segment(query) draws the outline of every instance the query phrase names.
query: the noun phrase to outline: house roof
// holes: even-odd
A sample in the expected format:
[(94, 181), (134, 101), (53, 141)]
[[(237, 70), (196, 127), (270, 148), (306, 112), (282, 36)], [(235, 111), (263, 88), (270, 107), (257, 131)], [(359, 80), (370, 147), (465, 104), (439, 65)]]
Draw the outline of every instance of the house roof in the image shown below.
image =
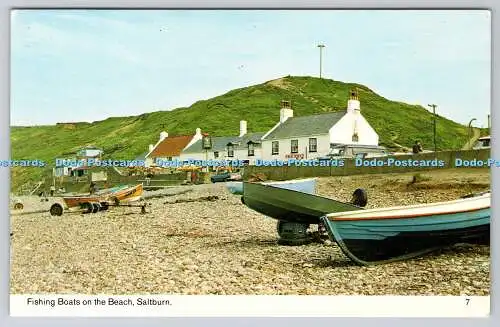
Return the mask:
[(334, 125), (345, 115), (347, 110), (342, 111), (306, 116), (288, 118), (283, 124), (281, 124), (268, 135), (265, 138), (265, 140), (270, 140), (306, 136), (312, 135), (325, 134), (329, 132), (330, 128)]
[(181, 152), (189, 143), (192, 139), (194, 135), (185, 135), (181, 136), (174, 136), (166, 138), (157, 145), (149, 155), (148, 157), (169, 157), (178, 156)]
[[(260, 142), (260, 138), (266, 133), (249, 133), (241, 137), (235, 136), (226, 136), (212, 137), (212, 149), (209, 151), (218, 152), (225, 151), (228, 144), (231, 143), (235, 145), (234, 149), (246, 148), (248, 142), (251, 141), (258, 143)], [(204, 151), (202, 147), (202, 142), (203, 141), (199, 140), (183, 151), (183, 153), (199, 153)]]

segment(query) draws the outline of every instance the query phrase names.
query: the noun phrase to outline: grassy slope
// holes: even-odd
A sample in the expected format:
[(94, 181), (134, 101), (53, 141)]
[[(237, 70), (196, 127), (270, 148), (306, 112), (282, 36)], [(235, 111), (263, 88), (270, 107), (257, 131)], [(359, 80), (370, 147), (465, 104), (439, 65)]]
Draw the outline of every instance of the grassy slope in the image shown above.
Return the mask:
[[(76, 129), (59, 126), (11, 127), (12, 159), (41, 159), (53, 164), (55, 158), (64, 157), (85, 145), (92, 144), (103, 148), (107, 158), (132, 159), (147, 150), (148, 144), (155, 143), (161, 131), (166, 130), (170, 135), (193, 134), (197, 127), (213, 135), (233, 135), (238, 133), (240, 120), (247, 120), (249, 132), (267, 131), (279, 120), (279, 101), (283, 99), (292, 101), (295, 117), (336, 110), (343, 110), (346, 106), (349, 90), (354, 87), (358, 87), (362, 113), (380, 135), (380, 143), (389, 147), (395, 143), (410, 147), (416, 139), (420, 139), (425, 148), (431, 149), (433, 142), (432, 115), (422, 107), (388, 100), (376, 94), (365, 86), (309, 77), (286, 77), (280, 80), (234, 90), (222, 95), (208, 100), (198, 101), (188, 108), (181, 108), (170, 111), (159, 111), (131, 117), (115, 117), (89, 124), (79, 124)], [(443, 117), (438, 117), (437, 121), (438, 149), (460, 148), (466, 141), (468, 128)], [(43, 170), (36, 168), (29, 169), (13, 169), (13, 187), (19, 186), (28, 180), (39, 178)]]

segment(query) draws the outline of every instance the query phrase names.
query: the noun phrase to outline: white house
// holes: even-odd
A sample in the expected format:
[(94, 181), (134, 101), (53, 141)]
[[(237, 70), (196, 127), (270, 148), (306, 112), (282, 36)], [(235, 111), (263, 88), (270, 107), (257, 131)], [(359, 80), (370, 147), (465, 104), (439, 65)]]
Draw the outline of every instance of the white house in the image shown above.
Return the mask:
[(149, 145), (149, 150), (145, 157), (145, 166), (150, 167), (157, 159), (168, 160), (181, 160), (181, 152), (185, 149), (189, 147), (196, 142), (201, 140), (203, 136), (200, 129), (198, 127), (194, 135), (187, 135), (173, 136), (169, 137), (168, 133), (164, 131), (160, 133), (159, 139), (155, 145)]
[(77, 152), (77, 157), (84, 158), (99, 158), (102, 156), (103, 150), (94, 146), (86, 146)]
[(205, 136), (209, 138), (210, 147), (203, 147), (203, 139), (198, 140), (182, 151), (180, 156), (181, 160), (207, 160), (211, 159), (220, 160), (233, 160), (237, 159), (242, 160), (249, 160), (250, 164), (253, 164), (255, 158), (262, 158), (261, 137), (266, 133), (247, 133), (247, 122), (243, 120), (240, 123), (240, 132), (238, 136)]
[(281, 101), (280, 121), (262, 137), (262, 159), (267, 160), (273, 159), (286, 160), (291, 158), (300, 159), (312, 159), (325, 156), (329, 153), (331, 145), (342, 144), (378, 145), (379, 137), (361, 113), (357, 91), (351, 91), (346, 110), (308, 116), (295, 117), (289, 101)]

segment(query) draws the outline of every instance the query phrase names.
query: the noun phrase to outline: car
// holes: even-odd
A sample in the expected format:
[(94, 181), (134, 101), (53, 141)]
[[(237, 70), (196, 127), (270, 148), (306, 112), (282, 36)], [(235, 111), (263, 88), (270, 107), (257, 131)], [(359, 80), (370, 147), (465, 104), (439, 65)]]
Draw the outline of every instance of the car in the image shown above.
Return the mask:
[(340, 145), (335, 145), (331, 146), (331, 151), (324, 157), (319, 158), (322, 159), (327, 160), (338, 159), (361, 158), (365, 158), (384, 157), (392, 154), (384, 147), (380, 146), (367, 145), (347, 144), (342, 144)]
[(490, 136), (486, 136), (478, 139), (476, 143), (474, 144), (473, 149), (476, 150), (483, 149), (487, 149), (491, 148), (491, 143)]

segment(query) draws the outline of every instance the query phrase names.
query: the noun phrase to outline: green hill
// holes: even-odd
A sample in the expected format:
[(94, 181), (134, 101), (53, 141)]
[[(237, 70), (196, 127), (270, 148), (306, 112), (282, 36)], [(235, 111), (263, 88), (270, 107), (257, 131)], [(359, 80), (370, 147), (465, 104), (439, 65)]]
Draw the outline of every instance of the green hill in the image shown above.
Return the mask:
[[(248, 132), (265, 132), (279, 120), (279, 100), (291, 100), (295, 117), (345, 109), (350, 89), (357, 86), (361, 103), (361, 112), (379, 134), (381, 144), (392, 148), (396, 144), (410, 147), (416, 139), (420, 139), (425, 149), (433, 149), (433, 121), (432, 114), (421, 106), (392, 101), (378, 95), (363, 85), (309, 77), (293, 77), (289, 76), (261, 84), (234, 90), (211, 99), (199, 101), (188, 108), (180, 108), (169, 111), (158, 111), (130, 117), (112, 117), (105, 120), (91, 123), (61, 124), (49, 126), (11, 127), (11, 159), (41, 159), (53, 164), (55, 158), (65, 157), (83, 146), (91, 144), (103, 148), (105, 157), (119, 159), (132, 159), (146, 151), (149, 144), (155, 144), (161, 131), (167, 131), (169, 135), (192, 134), (198, 126), (202, 131), (218, 136), (239, 134), (239, 120), (248, 120)], [(437, 149), (459, 149), (468, 139), (467, 127), (440, 116), (437, 116)], [(41, 168), (13, 168), (12, 173), (12, 184), (13, 190), (28, 181), (39, 178), (43, 173)]]

